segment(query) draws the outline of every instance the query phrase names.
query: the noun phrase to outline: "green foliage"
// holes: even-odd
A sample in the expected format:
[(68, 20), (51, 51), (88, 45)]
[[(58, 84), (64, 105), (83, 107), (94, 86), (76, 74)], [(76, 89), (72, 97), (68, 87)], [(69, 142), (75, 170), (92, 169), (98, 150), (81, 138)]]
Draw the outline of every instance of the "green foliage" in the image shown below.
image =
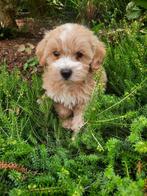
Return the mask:
[[(129, 2), (127, 6), (126, 7), (126, 16), (128, 19), (129, 20), (136, 19), (142, 16), (143, 14), (143, 10), (147, 9), (147, 4), (146, 0), (136, 0)], [(145, 14), (146, 14), (146, 13), (144, 10)]]
[[(52, 101), (43, 94), (41, 84), (41, 76), (34, 72), (29, 81), (16, 69), (9, 73), (6, 68), (6, 65), (1, 65), (0, 70), (0, 163), (15, 163), (27, 168), (27, 172), (23, 172), (10, 168), (0, 169), (0, 194), (19, 195), (82, 195), (100, 195), (105, 196), (109, 195), (136, 196), (142, 196), (145, 184), (146, 163), (146, 159), (147, 146), (146, 141), (147, 119), (147, 109), (146, 94), (147, 90), (146, 73), (146, 51), (144, 46), (145, 42), (145, 35), (140, 32), (140, 26), (135, 21), (129, 28), (126, 26), (125, 30), (121, 35), (116, 31), (113, 42), (109, 39), (105, 38), (107, 45), (107, 57), (104, 63), (108, 76), (108, 89), (105, 94), (99, 85), (97, 85), (91, 101), (88, 106), (85, 115), (86, 125), (77, 136), (73, 142), (71, 138), (73, 133), (60, 127), (60, 123), (52, 107)], [(28, 62), (35, 62), (31, 60)]]
[(131, 1), (129, 0), (125, 0), (121, 1), (117, 0), (89, 0), (37, 0), (22, 0), (18, 2), (17, 3), (17, 8), (18, 16), (26, 12), (26, 15), (30, 14), (28, 15), (35, 17), (49, 16), (55, 18), (58, 16), (64, 20), (69, 22), (69, 20), (73, 22), (77, 21), (78, 22), (83, 23), (87, 25), (91, 25), (94, 22), (98, 22), (96, 23), (102, 22), (106, 24), (109, 24), (113, 17), (117, 22), (125, 16), (125, 11), (127, 4)]
[(146, 0), (134, 0), (134, 1), (137, 5), (142, 7), (146, 9), (147, 9), (147, 4)]
[(29, 68), (33, 68), (37, 66), (35, 65), (38, 65), (38, 61), (37, 58), (30, 58), (24, 65), (23, 67), (24, 69), (25, 70)]
[(143, 24), (140, 25), (139, 23), (135, 22), (133, 22), (129, 28), (128, 25), (124, 24), (124, 28), (120, 32), (116, 30), (115, 35), (114, 33), (113, 43), (114, 49), (111, 47), (112, 43), (110, 40), (106, 40), (108, 41), (108, 45), (107, 49), (108, 53), (107, 58), (105, 62), (105, 66), (107, 70), (108, 78), (109, 84), (108, 82), (109, 89), (112, 93), (116, 93), (119, 95), (121, 95), (125, 93), (127, 95), (130, 91), (131, 90), (135, 92), (137, 87), (138, 90), (137, 95), (140, 100), (144, 101), (146, 96), (147, 96), (147, 86), (146, 79), (147, 69), (146, 58), (147, 52), (145, 48), (146, 42), (145, 43), (146, 37), (143, 33), (143, 35), (140, 34), (139, 30)]
[(134, 3), (136, 2), (131, 2), (127, 5), (126, 10), (126, 15), (128, 19), (128, 20), (135, 19), (139, 18), (141, 14), (141, 9)]
[[(76, 21), (83, 23), (87, 25), (89, 24), (90, 25), (94, 22), (100, 23), (98, 22), (103, 22), (106, 24), (108, 24), (112, 19), (113, 18), (118, 21), (120, 19), (125, 15), (125, 13), (124, 11), (126, 7), (129, 2), (129, 0), (120, 1), (118, 0), (95, 0), (90, 0), (92, 1), (86, 0), (71, 0), (67, 1), (62, 1), (63, 5), (63, 9), (65, 9), (65, 10), (70, 8), (70, 9), (74, 14)], [(106, 13), (108, 14), (105, 14)]]

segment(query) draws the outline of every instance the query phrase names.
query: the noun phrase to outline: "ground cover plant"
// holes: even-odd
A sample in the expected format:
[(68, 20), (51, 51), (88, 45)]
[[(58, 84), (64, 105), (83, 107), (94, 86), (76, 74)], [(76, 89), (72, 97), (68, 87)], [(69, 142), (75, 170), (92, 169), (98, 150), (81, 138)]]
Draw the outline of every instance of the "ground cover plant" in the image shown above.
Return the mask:
[(29, 68), (35, 69), (36, 63), (36, 59), (29, 61), (24, 66), (23, 74), (16, 68), (9, 72), (5, 62), (0, 65), (0, 195), (45, 195), (106, 195), (139, 196), (144, 195), (147, 188), (146, 181), (146, 162), (147, 144), (146, 140), (147, 122), (147, 52), (145, 46), (147, 46), (147, 37), (142, 30), (142, 24), (134, 21), (131, 25), (123, 24), (123, 32), (116, 31), (112, 34), (103, 34), (101, 38), (105, 41), (107, 48), (107, 56), (104, 63), (108, 77), (108, 86), (105, 93), (98, 84), (94, 92), (92, 100), (87, 108), (85, 115), (86, 124), (73, 142), (71, 139), (72, 133), (60, 127), (60, 123), (52, 107), (52, 102), (49, 98), (45, 97), (41, 85), (41, 78), (40, 74), (34, 71), (30, 72)]

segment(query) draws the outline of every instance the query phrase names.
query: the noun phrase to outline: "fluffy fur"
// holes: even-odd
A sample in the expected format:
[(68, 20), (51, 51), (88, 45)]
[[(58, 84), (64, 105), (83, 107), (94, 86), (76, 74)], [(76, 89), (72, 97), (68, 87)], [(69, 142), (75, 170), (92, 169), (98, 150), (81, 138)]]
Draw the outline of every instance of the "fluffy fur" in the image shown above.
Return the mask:
[[(97, 37), (88, 29), (81, 25), (68, 23), (60, 26), (46, 33), (43, 39), (39, 43), (36, 49), (36, 54), (39, 60), (41, 66), (44, 66), (43, 83), (43, 87), (46, 91), (46, 94), (55, 101), (54, 107), (62, 121), (63, 127), (70, 129), (76, 132), (84, 125), (83, 115), (84, 109), (90, 98), (95, 85), (95, 81), (93, 79), (93, 73), (97, 70), (102, 72), (101, 78), (101, 82), (105, 85), (106, 81), (106, 75), (104, 69), (103, 72), (101, 66), (103, 59), (105, 55), (105, 48), (103, 43), (99, 41)], [(62, 70), (72, 73), (64, 73), (71, 75), (66, 78), (61, 74)]]

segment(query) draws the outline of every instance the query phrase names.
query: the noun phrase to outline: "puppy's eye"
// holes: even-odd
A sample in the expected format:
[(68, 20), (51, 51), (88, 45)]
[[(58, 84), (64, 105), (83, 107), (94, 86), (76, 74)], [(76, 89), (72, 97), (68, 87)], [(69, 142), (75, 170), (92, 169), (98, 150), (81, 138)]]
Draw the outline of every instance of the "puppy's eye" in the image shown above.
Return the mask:
[(53, 51), (53, 55), (57, 57), (61, 56), (60, 55), (60, 52), (56, 51)]
[(79, 51), (77, 52), (76, 53), (76, 58), (78, 59), (83, 57), (83, 53)]

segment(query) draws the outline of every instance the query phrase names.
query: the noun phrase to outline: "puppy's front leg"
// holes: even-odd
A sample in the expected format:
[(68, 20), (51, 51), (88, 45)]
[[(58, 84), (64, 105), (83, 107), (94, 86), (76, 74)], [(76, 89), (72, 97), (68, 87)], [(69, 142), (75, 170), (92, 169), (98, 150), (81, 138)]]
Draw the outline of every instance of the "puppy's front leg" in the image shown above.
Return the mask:
[(63, 104), (59, 103), (55, 103), (54, 106), (55, 109), (58, 114), (60, 119), (62, 123), (62, 126), (67, 129), (71, 129), (72, 123), (72, 110), (69, 109), (64, 106)]
[(71, 129), (75, 132), (78, 132), (84, 125), (84, 117), (83, 116), (84, 110), (85, 106), (84, 108), (85, 105), (79, 105), (75, 106), (75, 107), (73, 111), (73, 116)]
[(72, 110), (69, 109), (64, 106), (64, 105), (60, 103), (56, 103), (55, 102), (54, 107), (60, 118), (64, 120), (65, 119), (69, 118), (72, 114)]

